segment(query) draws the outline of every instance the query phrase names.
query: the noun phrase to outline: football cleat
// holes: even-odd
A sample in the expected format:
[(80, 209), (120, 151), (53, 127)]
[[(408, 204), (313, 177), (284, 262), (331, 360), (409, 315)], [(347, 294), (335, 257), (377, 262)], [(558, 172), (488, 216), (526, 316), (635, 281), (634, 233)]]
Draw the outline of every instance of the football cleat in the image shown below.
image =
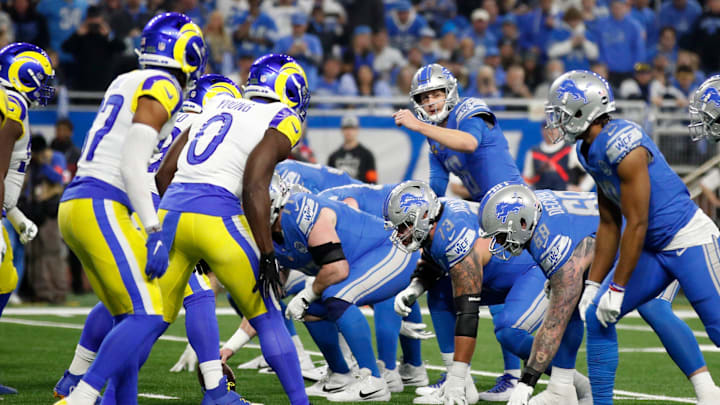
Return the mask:
[(0, 395), (4, 395), (17, 394), (17, 390), (11, 387), (0, 384)]
[(711, 391), (711, 392), (703, 396), (703, 398), (698, 401), (697, 405), (717, 405), (718, 403), (718, 398), (720, 398), (720, 387), (715, 386)]
[(531, 398), (528, 405), (579, 405), (575, 387), (572, 385), (557, 384), (550, 381), (546, 389), (546, 390)]
[(508, 402), (513, 390), (518, 382), (518, 378), (508, 374), (504, 374), (496, 379), (496, 385), (487, 391), (479, 393), (479, 399), (484, 401), (495, 402)]
[(404, 363), (399, 366), (399, 373), (401, 377), (403, 384), (407, 386), (416, 386), (423, 387), (428, 385), (429, 381), (426, 369), (424, 363), (420, 366), (414, 366), (408, 363)]
[(352, 384), (355, 380), (351, 373), (342, 374), (333, 372), (328, 369), (328, 373), (313, 385), (306, 387), (306, 394), (309, 396), (314, 396), (325, 397), (330, 394), (342, 391), (347, 387)]
[(383, 378), (376, 377), (372, 375), (370, 369), (364, 368), (360, 370), (360, 377), (352, 384), (341, 391), (327, 395), (327, 400), (334, 402), (362, 402), (366, 401), (381, 402), (386, 402), (390, 400), (391, 395), (386, 382)]
[(269, 367), (269, 366), (262, 355), (259, 356), (245, 363), (240, 364), (237, 368), (240, 369), (258, 369), (265, 368)]
[[(574, 374), (573, 382), (576, 392), (579, 404), (580, 405), (593, 405), (591, 386), (588, 378), (576, 370)], [(720, 391), (718, 394), (718, 398), (720, 398)]]
[(66, 370), (60, 380), (56, 384), (54, 388), (53, 396), (56, 398), (63, 398), (70, 394), (70, 393), (77, 385), (80, 381), (84, 375), (75, 375)]
[(443, 372), (438, 380), (434, 384), (422, 387), (420, 387), (415, 390), (415, 394), (419, 396), (424, 396), (429, 395), (441, 388), (445, 381), (447, 376), (447, 372)]
[[(218, 387), (205, 392), (201, 405), (249, 405), (252, 404), (234, 391), (234, 380), (231, 386), (227, 376), (223, 376)], [(222, 394), (222, 396), (214, 399), (211, 397)]]
[(328, 367), (325, 365), (317, 367), (307, 368), (303, 368), (301, 363), (301, 372), (304, 378), (311, 381), (318, 381), (322, 379), (328, 372)]
[(382, 360), (378, 360), (377, 362), (381, 375), (386, 382), (390, 392), (402, 392), (404, 389), (403, 381), (397, 369), (392, 370), (388, 370), (385, 366), (385, 364)]

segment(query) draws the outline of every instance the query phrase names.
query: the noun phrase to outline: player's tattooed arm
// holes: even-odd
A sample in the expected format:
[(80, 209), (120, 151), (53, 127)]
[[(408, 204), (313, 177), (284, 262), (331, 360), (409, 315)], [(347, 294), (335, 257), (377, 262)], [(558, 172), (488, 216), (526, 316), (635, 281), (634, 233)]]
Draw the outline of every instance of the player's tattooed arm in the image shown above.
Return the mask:
[(156, 175), (155, 179), (159, 194), (162, 196), (165, 192), (172, 181), (174, 175), (177, 170), (177, 164), (180, 153), (187, 142), (190, 128), (188, 128), (174, 141), (167, 153), (163, 159)]
[(453, 287), (453, 296), (458, 297), (465, 295), (478, 295), (481, 293), (483, 276), (482, 257), (477, 248), (473, 248), (469, 254), (465, 258), (450, 269), (450, 274)]
[(482, 244), (478, 239), (469, 254), (450, 269), (450, 273), (457, 316), (454, 341), (455, 349), (453, 360), (469, 364), (473, 356), (478, 326), (478, 314), (480, 302), (480, 296), (482, 288), (483, 272)]
[(583, 289), (583, 274), (590, 264), (594, 255), (594, 241), (593, 237), (587, 237), (576, 247), (570, 259), (558, 270), (551, 276), (550, 281), (552, 293), (549, 306), (542, 324), (537, 333), (533, 343), (532, 351), (526, 366), (541, 372), (547, 369), (555, 355), (560, 344), (568, 323), (576, 307)]

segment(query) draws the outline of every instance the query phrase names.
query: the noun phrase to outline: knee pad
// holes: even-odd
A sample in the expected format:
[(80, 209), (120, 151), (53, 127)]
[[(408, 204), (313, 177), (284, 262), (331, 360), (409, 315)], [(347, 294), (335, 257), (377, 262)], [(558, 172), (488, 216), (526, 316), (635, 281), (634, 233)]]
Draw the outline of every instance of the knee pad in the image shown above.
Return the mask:
[(332, 297), (324, 301), (323, 305), (324, 304), (327, 309), (327, 317), (330, 321), (334, 322), (338, 320), (352, 304), (346, 301), (336, 298)]

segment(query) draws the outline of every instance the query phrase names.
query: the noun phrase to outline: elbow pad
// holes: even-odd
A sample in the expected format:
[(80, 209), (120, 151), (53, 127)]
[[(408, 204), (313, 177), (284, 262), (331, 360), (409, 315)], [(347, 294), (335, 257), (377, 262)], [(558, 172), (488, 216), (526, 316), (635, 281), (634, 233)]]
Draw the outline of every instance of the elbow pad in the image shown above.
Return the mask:
[(480, 293), (459, 296), (454, 299), (457, 317), (455, 331), (455, 336), (464, 336), (474, 338), (477, 336), (479, 310), (481, 299)]
[(329, 242), (318, 246), (308, 247), (308, 250), (312, 257), (315, 263), (319, 266), (339, 261), (346, 259), (340, 243), (334, 242)]

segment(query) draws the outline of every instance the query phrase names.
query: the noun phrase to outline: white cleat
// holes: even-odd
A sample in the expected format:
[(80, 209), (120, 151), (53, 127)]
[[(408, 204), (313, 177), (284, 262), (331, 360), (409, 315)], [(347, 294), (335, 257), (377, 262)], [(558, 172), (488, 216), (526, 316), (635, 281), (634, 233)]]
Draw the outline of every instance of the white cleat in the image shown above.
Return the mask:
[(529, 405), (579, 405), (575, 387), (572, 385), (564, 385), (556, 384), (551, 381), (548, 385), (546, 390), (535, 396), (530, 399)]
[(237, 368), (240, 369), (255, 369), (268, 368), (269, 366), (262, 355), (259, 356), (245, 363), (240, 364)]
[(574, 374), (573, 380), (573, 384), (575, 388), (578, 400), (579, 405), (593, 405), (591, 386), (588, 378), (576, 370)]
[(403, 383), (406, 386), (416, 386), (423, 387), (428, 385), (429, 381), (426, 369), (424, 363), (420, 366), (414, 366), (408, 363), (404, 363), (399, 366), (399, 373)]
[(393, 370), (388, 370), (382, 360), (378, 360), (377, 363), (381, 375), (386, 382), (390, 392), (403, 392), (404, 388), (403, 382), (397, 368)]
[(314, 396), (325, 397), (330, 394), (342, 391), (355, 382), (355, 380), (350, 373), (343, 374), (339, 373), (334, 373), (329, 371), (326, 375), (311, 386), (306, 387), (306, 394), (309, 396)]
[(415, 394), (418, 396), (425, 396), (430, 395), (441, 388), (444, 383), (446, 379), (446, 374), (447, 373), (443, 372), (438, 380), (434, 384), (422, 387), (420, 387), (415, 390)]
[(363, 402), (367, 401), (382, 402), (386, 402), (390, 400), (391, 394), (384, 379), (378, 377), (374, 377), (369, 369), (364, 368), (360, 370), (360, 378), (354, 383), (339, 392), (327, 395), (327, 400), (334, 402)]
[(715, 386), (713, 390), (709, 393), (703, 395), (702, 398), (698, 401), (697, 405), (720, 405), (720, 387)]
[(324, 366), (315, 367), (308, 369), (302, 368), (301, 371), (304, 378), (313, 381), (318, 381), (322, 379), (328, 372), (328, 368), (325, 364)]
[(507, 402), (509, 399), (519, 379), (509, 374), (504, 374), (496, 379), (496, 385), (487, 391), (479, 393), (479, 399), (484, 401), (495, 402)]

